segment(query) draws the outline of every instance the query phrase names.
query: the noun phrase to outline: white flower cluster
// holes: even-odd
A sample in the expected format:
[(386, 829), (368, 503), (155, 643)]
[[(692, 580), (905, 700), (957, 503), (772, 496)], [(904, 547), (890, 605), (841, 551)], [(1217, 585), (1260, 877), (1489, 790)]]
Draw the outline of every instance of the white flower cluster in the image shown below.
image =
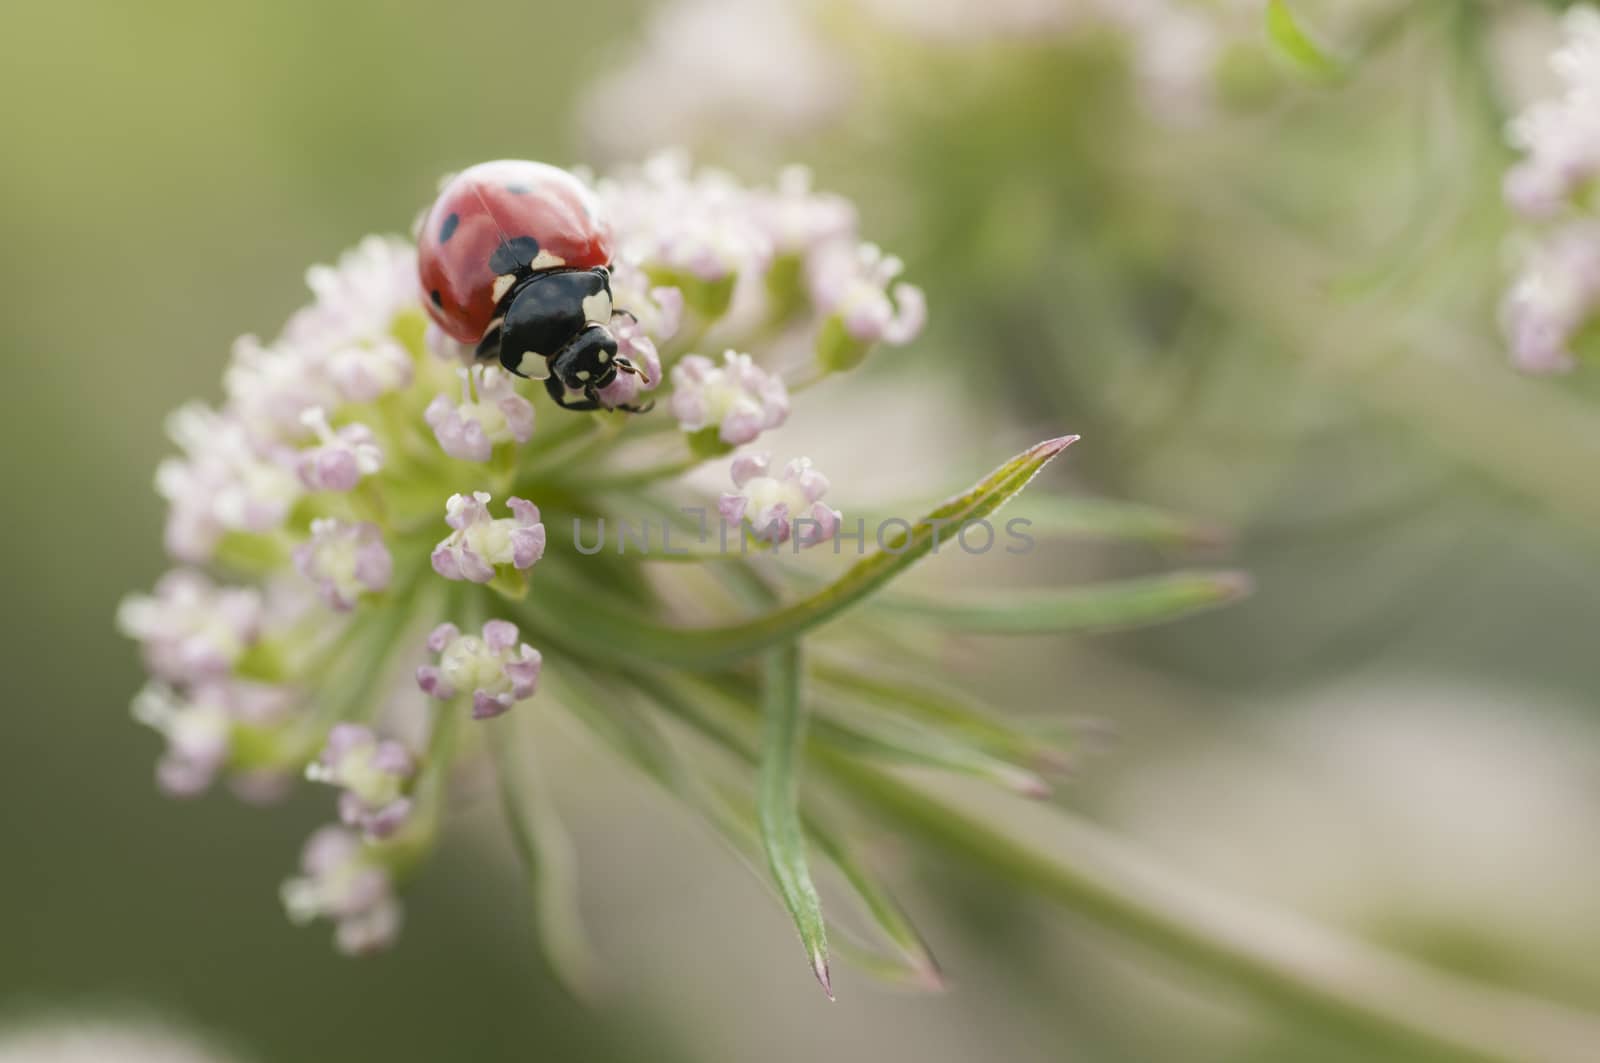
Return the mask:
[[(172, 795), (196, 795), (224, 776), (248, 798), (275, 797), (298, 775), (339, 788), (339, 823), (315, 835), (283, 896), (294, 919), (331, 919), (341, 948), (355, 953), (387, 945), (401, 925), (395, 877), (431, 838), (450, 752), (446, 719), (496, 717), (535, 695), (543, 658), (511, 621), (494, 616), (473, 635), (427, 610), (464, 608), (483, 613), (530, 594), (528, 573), (546, 554), (540, 507), (523, 495), (550, 489), (567, 506), (585, 482), (571, 477), (562, 443), (580, 443), (599, 468), (612, 462), (606, 450), (643, 411), (608, 414), (610, 431), (565, 410), (544, 414), (563, 423), (540, 450), (534, 414), (543, 392), (497, 366), (461, 363), (470, 352), (427, 331), (413, 245), (375, 236), (307, 277), (314, 298), (270, 343), (246, 336), (234, 346), (220, 406), (184, 405), (168, 422), (179, 453), (159, 466), (156, 488), (169, 503), (166, 542), (175, 566), (149, 593), (123, 602), (118, 625), (141, 645), (151, 678), (133, 713), (166, 741), (157, 780)], [(898, 262), (861, 242), (849, 202), (813, 192), (804, 170), (790, 170), (772, 187), (750, 187), (719, 171), (694, 171), (682, 157), (664, 156), (594, 183), (616, 240), (611, 328), (620, 352), (641, 369), (598, 392), (602, 405), (628, 405), (670, 378), (670, 407), (698, 458), (724, 454), (784, 422), (790, 399), (782, 377), (733, 349), (717, 364), (671, 344), (679, 332), (738, 341), (782, 331), (810, 340), (825, 371), (855, 363), (876, 343), (906, 343), (922, 325), (921, 293), (897, 280)], [(817, 502), (827, 482), (802, 459), (776, 479), (745, 457), (734, 464), (754, 534), (775, 542), (817, 542), (832, 534), (838, 515)], [(404, 631), (429, 629), (433, 662), (416, 669), (413, 708), (431, 723), (427, 750), (383, 734), (394, 693), (382, 684)]]

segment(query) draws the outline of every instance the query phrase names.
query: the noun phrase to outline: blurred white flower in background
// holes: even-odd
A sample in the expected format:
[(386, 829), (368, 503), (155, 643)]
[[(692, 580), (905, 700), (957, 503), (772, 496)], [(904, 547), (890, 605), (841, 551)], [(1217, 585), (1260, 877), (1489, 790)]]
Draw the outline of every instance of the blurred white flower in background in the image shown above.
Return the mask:
[(1600, 221), (1594, 216), (1596, 186), (1600, 179), (1600, 9), (1584, 4), (1566, 11), (1561, 23), (1563, 37), (1548, 61), (1557, 83), (1555, 94), (1534, 101), (1508, 125), (1507, 139), (1524, 157), (1506, 175), (1504, 184), (1506, 203), (1527, 221), (1549, 225), (1522, 254), (1522, 268), (1502, 304), (1502, 324), (1517, 367), (1530, 372), (1559, 372), (1574, 369), (1585, 348), (1593, 345), (1600, 314)]
[(593, 88), (579, 111), (583, 132), (596, 149), (614, 156), (632, 154), (641, 143), (655, 147), (695, 142), (708, 127), (735, 130), (756, 128), (786, 136), (806, 133), (835, 116), (852, 96), (854, 75), (850, 62), (816, 26), (810, 4), (793, 0), (687, 0), (657, 9), (634, 56)]
[(930, 38), (969, 43), (977, 37), (1029, 37), (1041, 34), (1054, 34), (1081, 27), (1093, 21), (1107, 5), (1107, 0), (991, 0), (982, 4), (969, 0), (863, 0), (860, 6), (872, 16), (901, 31)]
[(203, 1038), (164, 1023), (55, 1016), (27, 1021), (10, 1030), (0, 1031), (0, 1063), (238, 1063), (238, 1056), (207, 1043)]
[[(678, 0), (657, 9), (634, 55), (591, 85), (581, 110), (582, 131), (596, 151), (616, 157), (658, 147), (712, 143), (739, 153), (818, 131), (870, 103), (875, 85), (890, 76), (899, 90), (914, 82), (919, 69), (906, 63), (907, 43), (980, 60), (990, 47), (1054, 47), (1091, 39), (1123, 43), (1137, 93), (1158, 121), (1191, 121), (1210, 113), (1223, 95), (1231, 59), (1250, 52), (1262, 68), (1269, 62), (1264, 22), (1268, 0), (858, 0)], [(1305, 4), (1304, 16), (1336, 39), (1388, 0)], [(936, 100), (950, 89), (948, 68), (926, 69), (925, 97)]]
[(1508, 137), (1512, 145), (1526, 156), (1506, 177), (1506, 196), (1512, 207), (1529, 218), (1551, 218), (1575, 201), (1580, 205), (1593, 192), (1592, 184), (1600, 174), (1600, 10), (1584, 4), (1568, 11), (1562, 20), (1563, 40), (1548, 62), (1559, 81), (1561, 93), (1534, 103), (1509, 123)]
[(1517, 367), (1529, 372), (1562, 372), (1575, 367), (1578, 350), (1600, 307), (1600, 220), (1571, 221), (1528, 249), (1524, 266), (1502, 305), (1502, 326), (1512, 347), (1512, 358)]
[(1246, 735), (1214, 733), (1182, 737), (1115, 784), (1108, 816), (1203, 878), (1331, 923), (1410, 943), (1491, 948), (1526, 964), (1589, 972), (1600, 941), (1600, 860), (1591, 842), (1600, 807), (1600, 767), (1576, 710), (1564, 726), (1558, 706), (1530, 704), (1526, 694), (1411, 681), (1335, 686), (1271, 709)]

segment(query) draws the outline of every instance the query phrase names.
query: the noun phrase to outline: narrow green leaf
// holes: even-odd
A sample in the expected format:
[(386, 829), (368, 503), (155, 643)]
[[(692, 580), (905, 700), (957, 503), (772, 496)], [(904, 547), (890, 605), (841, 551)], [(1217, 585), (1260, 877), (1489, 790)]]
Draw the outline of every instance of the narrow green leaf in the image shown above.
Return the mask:
[(840, 750), (873, 759), (894, 761), (975, 776), (1028, 797), (1046, 797), (1051, 786), (1035, 771), (993, 756), (973, 745), (903, 719), (862, 709), (843, 701), (823, 699), (815, 703), (818, 716), (813, 726), (816, 739)]
[(1308, 72), (1329, 79), (1340, 77), (1344, 72), (1344, 65), (1312, 40), (1303, 30), (1285, 0), (1269, 0), (1265, 15), (1267, 38), (1287, 59)]
[(584, 932), (580, 910), (576, 860), (573, 844), (534, 771), (524, 771), (513, 756), (520, 746), (513, 732), (514, 716), (492, 722), (495, 732), (488, 743), (494, 757), (496, 779), (502, 811), (526, 880), (539, 940), (552, 972), (578, 1000), (592, 1000), (597, 992), (596, 962)]
[(799, 646), (791, 645), (768, 652), (763, 689), (764, 726), (758, 790), (758, 814), (762, 840), (779, 893), (794, 920), (817, 977), (829, 998), (833, 998), (828, 967), (826, 933), (819, 899), (808, 869), (804, 836), (799, 813), (799, 765), (803, 757), (805, 721), (801, 693)]
[(1041, 443), (1008, 461), (966, 492), (943, 503), (910, 529), (899, 531), (879, 550), (859, 561), (833, 583), (797, 601), (742, 623), (692, 629), (661, 624), (597, 596), (557, 570), (541, 576), (541, 591), (521, 605), (521, 613), (546, 641), (558, 645), (579, 644), (590, 652), (623, 655), (685, 667), (712, 667), (786, 642), (828, 620), (874, 593), (931, 551), (936, 529), (986, 517), (1022, 490), (1048, 462), (1078, 438), (1070, 435)]
[[(808, 819), (806, 824), (808, 833), (817, 847), (841, 874), (860, 900), (876, 926), (910, 963), (910, 984), (922, 990), (941, 990), (944, 984), (939, 968), (928, 946), (903, 909), (890, 893), (854, 854), (843, 839)], [(847, 954), (850, 960), (884, 981), (902, 981), (903, 964), (878, 960), (873, 952), (852, 946)]]
[[(749, 795), (736, 795), (727, 787), (713, 787), (679, 763), (670, 743), (642, 719), (618, 726), (619, 711), (603, 711), (593, 702), (600, 700), (594, 687), (582, 681), (564, 688), (562, 700), (597, 737), (687, 807), (698, 813), (776, 896), (760, 836), (756, 808)], [(888, 891), (839, 836), (809, 814), (803, 818), (806, 835), (857, 896), (862, 910), (895, 949), (893, 955), (852, 939), (848, 932), (829, 921), (829, 949), (880, 981), (923, 991), (942, 989), (939, 968), (913, 924)], [(647, 676), (637, 676), (638, 691), (684, 721), (742, 763), (755, 765), (760, 757), (753, 712), (748, 720), (731, 721), (701, 707), (701, 702)]]
[(1032, 733), (1002, 720), (959, 692), (919, 679), (874, 667), (869, 675), (848, 665), (823, 662), (812, 666), (815, 685), (829, 692), (836, 699), (868, 702), (878, 711), (890, 713), (944, 734), (951, 739), (979, 748), (998, 758), (1049, 772), (1066, 767), (1069, 751), (1055, 737)]
[[(1029, 797), (1048, 796), (1050, 784), (1033, 768), (1060, 769), (1066, 764), (1065, 750), (1041, 737), (1025, 736), (978, 716), (971, 720), (985, 739), (998, 735), (1002, 752), (994, 752), (967, 734), (941, 720), (930, 725), (935, 713), (924, 711), (922, 719), (860, 707), (862, 689), (872, 690), (870, 683), (864, 687), (834, 686), (834, 693), (806, 700), (819, 714), (810, 724), (811, 735), (806, 747), (820, 743), (835, 750), (870, 759), (913, 764), (978, 777)], [(760, 757), (755, 729), (705, 710), (705, 697), (683, 696), (649, 679), (633, 674), (629, 676), (649, 689), (652, 698), (710, 740), (754, 764)], [(933, 702), (939, 711), (952, 711), (945, 703)]]
[(1223, 571), (1215, 572), (1183, 572), (1069, 588), (1040, 591), (991, 592), (981, 596), (946, 596), (936, 599), (899, 596), (879, 598), (874, 607), (916, 616), (923, 621), (967, 632), (1003, 635), (1055, 634), (1109, 631), (1171, 621), (1236, 601), (1251, 592), (1251, 581), (1241, 572)]
[[(645, 714), (636, 712), (609, 687), (596, 682), (583, 665), (572, 659), (547, 653), (544, 676), (554, 686), (561, 704), (599, 739), (663, 788), (697, 807), (696, 776), (685, 767), (681, 757), (656, 724)], [(748, 758), (753, 763), (756, 756), (755, 742), (752, 738)]]
[[(854, 894), (863, 913), (894, 948), (893, 955), (861, 940), (831, 919), (827, 920), (829, 949), (881, 982), (926, 992), (944, 989), (941, 971), (920, 933), (888, 889), (860, 859), (843, 837), (809, 814), (803, 818), (806, 836)], [(764, 862), (756, 810), (746, 798), (721, 786), (717, 813), (713, 819), (733, 847), (756, 869)], [(772, 885), (768, 877), (757, 870), (763, 882)]]

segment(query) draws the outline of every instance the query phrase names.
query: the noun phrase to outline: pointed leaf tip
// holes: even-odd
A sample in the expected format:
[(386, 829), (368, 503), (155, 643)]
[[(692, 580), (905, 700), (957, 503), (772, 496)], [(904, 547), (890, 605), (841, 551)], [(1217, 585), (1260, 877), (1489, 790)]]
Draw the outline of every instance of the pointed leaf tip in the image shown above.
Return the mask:
[(1071, 445), (1081, 439), (1080, 435), (1070, 434), (1045, 440), (1033, 446), (1013, 459), (1013, 463), (1028, 462), (1044, 462), (1050, 460)]
[(1214, 576), (1213, 583), (1219, 595), (1219, 601), (1229, 602), (1238, 600), (1251, 596), (1255, 591), (1255, 581), (1249, 573), (1237, 570), (1220, 572)]
[(1011, 789), (1020, 796), (1038, 800), (1048, 799), (1053, 794), (1053, 789), (1049, 782), (1034, 772), (1019, 769), (1012, 773), (1008, 781)]
[(800, 688), (802, 667), (797, 643), (768, 652), (762, 695), (764, 722), (757, 785), (757, 813), (759, 832), (775, 885), (798, 930), (819, 981), (832, 1000), (832, 993), (827, 964), (827, 938), (820, 900), (809, 870), (805, 836), (799, 810), (799, 775), (805, 742), (805, 712)]
[(814, 950), (811, 955), (812, 965), (814, 973), (830, 1002), (836, 1002), (836, 998), (831, 986), (831, 976), (826, 955), (819, 950)]

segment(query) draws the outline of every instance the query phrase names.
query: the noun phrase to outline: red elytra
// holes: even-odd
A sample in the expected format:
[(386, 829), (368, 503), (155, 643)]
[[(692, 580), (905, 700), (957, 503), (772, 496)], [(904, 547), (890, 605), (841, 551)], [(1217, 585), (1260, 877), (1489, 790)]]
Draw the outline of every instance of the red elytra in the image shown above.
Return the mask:
[(497, 282), (502, 275), (554, 268), (591, 269), (611, 264), (612, 233), (592, 192), (573, 175), (557, 167), (525, 160), (501, 160), (474, 165), (450, 179), (425, 217), (418, 235), (418, 264), (423, 304), (442, 331), (462, 343), (477, 344), (494, 318)]

